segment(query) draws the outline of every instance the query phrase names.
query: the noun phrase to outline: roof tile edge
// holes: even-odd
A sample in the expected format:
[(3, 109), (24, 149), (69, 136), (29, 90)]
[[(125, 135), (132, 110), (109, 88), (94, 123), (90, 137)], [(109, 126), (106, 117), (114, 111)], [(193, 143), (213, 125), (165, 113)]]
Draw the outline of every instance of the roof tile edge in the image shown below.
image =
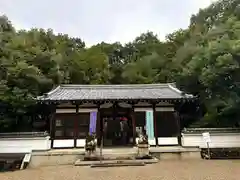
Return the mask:
[(60, 89), (61, 85), (58, 85), (58, 86), (54, 88), (50, 91), (47, 93), (45, 93), (41, 96), (39, 96), (35, 99), (39, 100), (47, 98), (48, 96), (52, 94), (59, 89)]
[(184, 93), (184, 92), (179, 89), (175, 86), (175, 83), (168, 83), (169, 88), (178, 93), (182, 96), (187, 97), (193, 98), (195, 97), (191, 94)]
[(52, 94), (57, 91), (57, 90), (61, 88), (61, 85), (58, 85), (57, 87), (53, 89), (49, 92), (48, 91), (47, 96), (51, 95)]

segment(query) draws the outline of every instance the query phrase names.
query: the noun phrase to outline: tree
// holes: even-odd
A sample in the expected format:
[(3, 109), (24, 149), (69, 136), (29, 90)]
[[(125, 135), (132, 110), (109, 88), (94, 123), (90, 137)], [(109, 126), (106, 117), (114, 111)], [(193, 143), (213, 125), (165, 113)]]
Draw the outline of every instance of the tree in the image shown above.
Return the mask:
[(180, 89), (198, 96), (205, 114), (202, 120), (197, 123), (201, 126), (210, 126), (214, 127), (227, 126), (233, 126), (239, 122), (240, 116), (238, 109), (240, 102), (239, 68), (240, 56), (240, 0), (219, 0), (191, 17), (189, 27), (185, 29), (180, 29), (166, 36), (166, 41), (162, 42), (153, 32), (147, 32), (139, 35), (133, 41), (123, 45), (118, 42), (110, 44), (102, 42), (89, 48), (85, 47), (85, 43), (78, 37), (73, 38), (65, 34), (54, 34), (52, 30), (36, 29), (16, 31), (6, 16), (0, 16), (0, 106), (1, 110), (0, 117), (0, 131), (11, 130), (17, 130), (20, 125), (27, 127), (34, 112), (35, 102), (33, 98), (43, 94), (58, 85), (66, 83), (75, 84), (102, 84), (157, 83), (176, 82)]

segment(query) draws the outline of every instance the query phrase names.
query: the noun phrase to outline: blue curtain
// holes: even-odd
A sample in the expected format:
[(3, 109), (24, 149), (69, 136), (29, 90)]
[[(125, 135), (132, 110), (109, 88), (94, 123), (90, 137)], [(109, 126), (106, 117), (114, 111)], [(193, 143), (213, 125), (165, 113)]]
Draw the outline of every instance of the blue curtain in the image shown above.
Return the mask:
[(149, 141), (150, 140), (151, 140), (155, 138), (154, 135), (154, 124), (153, 115), (153, 111), (147, 111), (145, 112), (146, 114), (146, 129)]
[(90, 119), (89, 130), (90, 134), (95, 133), (96, 133), (96, 129), (97, 117), (97, 112), (90, 112)]

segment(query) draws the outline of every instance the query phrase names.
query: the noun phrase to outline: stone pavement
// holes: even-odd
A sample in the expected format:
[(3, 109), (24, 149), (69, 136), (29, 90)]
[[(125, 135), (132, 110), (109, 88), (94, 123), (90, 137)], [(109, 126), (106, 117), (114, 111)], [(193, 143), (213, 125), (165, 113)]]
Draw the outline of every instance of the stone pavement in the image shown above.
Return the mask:
[(158, 163), (140, 167), (125, 167), (103, 168), (78, 167), (76, 166), (51, 166), (42, 168), (34, 169), (28, 169), (21, 171), (10, 172), (4, 173), (0, 173), (0, 180), (97, 180), (163, 180), (240, 180), (240, 161), (238, 160), (231, 161), (227, 160), (163, 160)]

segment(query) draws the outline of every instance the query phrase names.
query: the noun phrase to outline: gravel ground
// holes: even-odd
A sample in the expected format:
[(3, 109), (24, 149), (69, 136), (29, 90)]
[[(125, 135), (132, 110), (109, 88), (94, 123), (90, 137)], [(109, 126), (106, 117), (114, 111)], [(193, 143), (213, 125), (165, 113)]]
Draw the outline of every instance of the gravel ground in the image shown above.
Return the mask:
[(233, 161), (227, 160), (217, 160), (213, 161), (207, 160), (185, 160), (183, 161), (163, 160), (156, 164), (148, 165), (141, 167), (125, 167), (103, 168), (78, 167), (74, 166), (56, 166), (46, 167), (35, 169), (30, 169), (19, 171), (12, 172), (0, 173), (0, 180), (97, 180), (163, 180), (240, 180), (240, 160), (234, 160)]

